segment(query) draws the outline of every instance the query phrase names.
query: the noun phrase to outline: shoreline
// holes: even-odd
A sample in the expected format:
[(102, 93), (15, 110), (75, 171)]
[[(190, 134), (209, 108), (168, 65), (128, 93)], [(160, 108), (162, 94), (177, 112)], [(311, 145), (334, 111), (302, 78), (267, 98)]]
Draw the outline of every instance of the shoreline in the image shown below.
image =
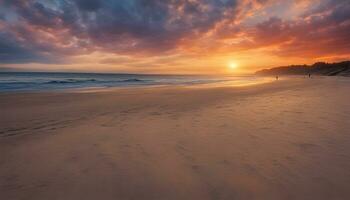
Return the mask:
[[(210, 83), (181, 84), (170, 84), (148, 85), (142, 85), (114, 86), (86, 87), (68, 88), (46, 89), (23, 90), (7, 91), (0, 91), (0, 95), (17, 94), (25, 94), (48, 93), (73, 93), (106, 92), (110, 91), (111, 92), (121, 90), (125, 90), (155, 88), (230, 88), (249, 87), (257, 85), (266, 84), (276, 81), (275, 76), (267, 75), (260, 75), (257, 77), (263, 78), (262, 80), (256, 81), (237, 83), (231, 80), (227, 80)], [(305, 79), (329, 79), (346, 80), (350, 78), (346, 76), (333, 76), (315, 75), (310, 78), (304, 75), (280, 75), (278, 81), (294, 80)]]

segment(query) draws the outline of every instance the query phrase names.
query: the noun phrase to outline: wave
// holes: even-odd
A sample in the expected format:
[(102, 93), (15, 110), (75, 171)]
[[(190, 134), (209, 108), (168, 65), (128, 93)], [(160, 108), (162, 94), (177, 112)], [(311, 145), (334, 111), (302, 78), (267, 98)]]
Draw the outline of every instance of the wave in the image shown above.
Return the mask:
[(83, 80), (73, 79), (68, 79), (64, 80), (56, 80), (45, 82), (48, 84), (62, 84), (77, 83), (93, 82), (98, 81), (95, 79), (87, 79)]
[(146, 80), (137, 79), (135, 78), (130, 78), (132, 79), (118, 80), (105, 80), (87, 79), (82, 80), (80, 79), (73, 79), (59, 80), (55, 80), (46, 82), (46, 84), (67, 84), (84, 83), (88, 83), (92, 82), (101, 83), (114, 83), (131, 82), (145, 82)]
[(143, 82), (147, 80), (143, 80), (134, 78), (135, 79), (128, 79), (120, 81), (118, 82)]

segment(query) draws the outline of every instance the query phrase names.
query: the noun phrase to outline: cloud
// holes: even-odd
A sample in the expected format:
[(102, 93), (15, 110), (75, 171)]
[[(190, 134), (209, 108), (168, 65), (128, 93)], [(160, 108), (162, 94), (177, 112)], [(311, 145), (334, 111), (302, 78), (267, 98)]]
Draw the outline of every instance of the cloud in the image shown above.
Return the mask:
[(100, 60), (99, 63), (102, 64), (126, 64), (133, 63), (136, 61), (127, 57), (118, 57), (116, 58), (112, 57), (108, 57), (110, 58), (105, 58)]
[[(0, 31), (3, 33), (19, 36), (17, 42), (27, 46), (52, 45), (51, 49), (47, 49), (44, 53), (56, 53), (60, 56), (67, 51), (71, 53), (74, 49), (77, 53), (82, 52), (98, 50), (126, 54), (141, 54), (165, 52), (171, 51), (177, 48), (177, 45), (182, 39), (204, 33), (210, 30), (215, 24), (224, 19), (234, 18), (233, 10), (235, 9), (237, 4), (235, 0), (148, 0), (121, 0), (117, 1), (111, 0), (50, 0), (52, 1), (16, 0), (13, 1), (5, 0), (3, 2), (7, 9), (11, 10), (15, 16), (16, 20), (15, 26), (12, 26), (13, 22), (8, 22)], [(34, 38), (20, 41), (20, 33), (16, 32), (24, 27), (27, 29)], [(47, 42), (39, 39), (44, 35), (51, 35), (53, 40)], [(33, 48), (32, 51), (42, 51), (42, 49)], [(80, 50), (85, 47), (84, 51)]]
[(5, 33), (0, 33), (0, 59), (1, 63), (27, 63), (34, 62), (38, 60), (45, 63), (51, 63), (58, 62), (53, 59), (52, 59), (48, 56), (40, 55), (40, 53), (35, 51), (22, 45), (16, 41), (16, 40), (12, 35)]
[(334, 1), (325, 1), (318, 6), (306, 12), (300, 17), (297, 19), (289, 20), (285, 20), (278, 17), (272, 17), (264, 21), (257, 24), (247, 32), (252, 41), (248, 43), (241, 43), (231, 48), (237, 47), (249, 49), (256, 48), (263, 48), (272, 47), (270, 53), (276, 55), (284, 57), (305, 57), (314, 58), (332, 55), (337, 56), (350, 54), (350, 2), (345, 0), (336, 0)]
[[(297, 4), (306, 5), (307, 10), (294, 18), (289, 19), (281, 16), (271, 16), (279, 13), (278, 9), (286, 10), (291, 1), (263, 0), (0, 0), (0, 63), (18, 63), (33, 62), (42, 63), (63, 62), (69, 57), (77, 55), (84, 55), (94, 52), (105, 52), (112, 54), (141, 57), (146, 56), (183, 54), (196, 52), (204, 54), (208, 52), (213, 53), (239, 52), (252, 49), (274, 47), (268, 52), (282, 57), (305, 56), (313, 57), (334, 54), (349, 54), (350, 34), (350, 2), (346, 0), (298, 0)], [(122, 59), (106, 59), (99, 61), (103, 64), (128, 63)], [(258, 12), (262, 14), (252, 20), (252, 16)], [(278, 12), (268, 13), (273, 6)], [(258, 17), (266, 15), (268, 19)]]

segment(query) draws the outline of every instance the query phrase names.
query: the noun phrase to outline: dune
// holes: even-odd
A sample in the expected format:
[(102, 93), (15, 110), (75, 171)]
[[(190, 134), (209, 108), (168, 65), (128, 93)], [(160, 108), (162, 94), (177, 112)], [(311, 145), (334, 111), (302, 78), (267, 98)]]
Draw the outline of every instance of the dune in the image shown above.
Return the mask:
[(0, 94), (0, 199), (12, 200), (23, 199), (29, 200), (52, 199), (116, 199), (120, 200), (139, 199), (147, 200), (162, 199), (200, 200), (213, 199), (255, 199), (259, 200), (284, 199), (350, 199), (350, 105), (350, 80), (342, 77), (315, 77), (311, 79), (294, 77), (268, 83), (241, 87), (188, 87), (172, 86), (152, 88), (137, 88), (85, 91), (74, 91)]

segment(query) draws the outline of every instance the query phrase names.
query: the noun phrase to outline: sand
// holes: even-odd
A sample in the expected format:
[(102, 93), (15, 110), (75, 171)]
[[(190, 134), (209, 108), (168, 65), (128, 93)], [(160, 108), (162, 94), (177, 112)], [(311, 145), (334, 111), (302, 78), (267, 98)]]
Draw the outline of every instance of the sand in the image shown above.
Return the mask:
[(171, 87), (118, 89), (95, 91), (77, 91), (0, 94), (0, 199), (7, 200), (23, 199), (28, 200), (75, 200), (80, 199), (127, 200), (131, 199), (154, 200), (170, 200), (243, 199), (256, 200), (292, 199), (341, 200), (350, 198), (350, 79), (338, 77), (317, 77), (310, 79), (294, 77), (284, 80), (244, 87)]

